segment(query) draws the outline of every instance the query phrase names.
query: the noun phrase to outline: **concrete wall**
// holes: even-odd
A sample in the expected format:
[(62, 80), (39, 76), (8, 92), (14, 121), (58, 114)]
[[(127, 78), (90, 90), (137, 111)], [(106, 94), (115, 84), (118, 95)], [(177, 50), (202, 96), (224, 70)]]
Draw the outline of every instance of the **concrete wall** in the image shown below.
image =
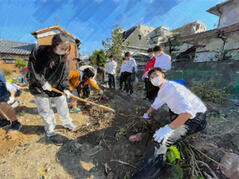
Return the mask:
[(197, 62), (212, 61), (216, 61), (221, 60), (223, 54), (224, 52), (225, 56), (224, 60), (239, 60), (239, 31), (237, 31), (227, 34), (226, 35), (227, 39), (226, 40), (225, 46), (223, 48), (223, 43), (222, 39), (218, 38), (209, 38), (201, 39), (198, 43), (201, 45), (205, 45), (205, 47), (197, 48), (196, 53), (195, 60), (193, 61)]
[(222, 11), (222, 14), (219, 21), (219, 28), (231, 25), (239, 22), (239, 1), (237, 0), (232, 1), (234, 2), (229, 3), (219, 9)]

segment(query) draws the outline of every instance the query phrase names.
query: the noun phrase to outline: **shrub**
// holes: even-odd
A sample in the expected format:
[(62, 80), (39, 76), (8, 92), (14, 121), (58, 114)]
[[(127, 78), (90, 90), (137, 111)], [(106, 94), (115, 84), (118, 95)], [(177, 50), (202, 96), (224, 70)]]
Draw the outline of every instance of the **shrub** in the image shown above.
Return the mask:
[(190, 89), (191, 89), (191, 91), (195, 93), (198, 97), (207, 101), (219, 104), (223, 104), (224, 100), (227, 95), (224, 89), (217, 88), (217, 85), (214, 83), (217, 83), (215, 79), (212, 79), (205, 82), (198, 84), (193, 85)]
[(20, 67), (24, 68), (27, 67), (27, 62), (23, 59), (19, 57), (15, 57), (15, 66), (18, 68), (22, 68)]

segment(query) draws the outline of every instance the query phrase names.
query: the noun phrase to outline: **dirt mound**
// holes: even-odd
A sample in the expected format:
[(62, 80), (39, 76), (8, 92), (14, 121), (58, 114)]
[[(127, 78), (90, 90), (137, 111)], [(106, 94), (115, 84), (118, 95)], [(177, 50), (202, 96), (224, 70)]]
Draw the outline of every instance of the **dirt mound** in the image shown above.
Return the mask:
[[(93, 95), (89, 100), (111, 107), (117, 111), (114, 113), (106, 111), (97, 107), (80, 103), (81, 113), (77, 114), (73, 113), (71, 115), (73, 121), (78, 127), (75, 131), (71, 132), (58, 125), (56, 129), (58, 135), (50, 139), (44, 136), (44, 124), (37, 112), (33, 97), (25, 90), (20, 100), (24, 103), (18, 109), (17, 114), (23, 126), (21, 132), (17, 133), (8, 134), (6, 130), (0, 129), (0, 178), (8, 179), (17, 178), (95, 178), (99, 179), (108, 178), (128, 178), (136, 168), (137, 164), (141, 159), (146, 147), (152, 138), (152, 133), (161, 126), (170, 121), (167, 112), (167, 107), (153, 114), (153, 119), (149, 124), (140, 118), (148, 108), (150, 103), (142, 99), (142, 92), (137, 92), (135, 99), (116, 91), (105, 90), (109, 100), (104, 99), (97, 95)], [(209, 104), (208, 125), (207, 129), (194, 138), (196, 147), (219, 162), (224, 151), (228, 151), (239, 152), (238, 143), (235, 136), (238, 136), (238, 121), (236, 120), (239, 112), (236, 106), (225, 107)], [(128, 141), (129, 136), (138, 132), (143, 132), (144, 136), (141, 142), (133, 144)], [(205, 159), (220, 177), (221, 175), (217, 165)], [(165, 173), (165, 178), (169, 177), (169, 173)], [(57, 114), (57, 124), (60, 124)]]

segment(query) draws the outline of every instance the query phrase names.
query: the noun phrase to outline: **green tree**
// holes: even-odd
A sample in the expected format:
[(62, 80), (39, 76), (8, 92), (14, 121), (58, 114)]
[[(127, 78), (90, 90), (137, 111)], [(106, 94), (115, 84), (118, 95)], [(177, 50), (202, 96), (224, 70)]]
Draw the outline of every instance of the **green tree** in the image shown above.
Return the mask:
[(105, 39), (107, 40), (102, 41), (102, 45), (104, 46), (107, 56), (113, 55), (119, 62), (122, 60), (122, 55), (123, 53), (126, 49), (129, 44), (129, 42), (126, 42), (124, 45), (123, 34), (123, 30), (118, 26), (120, 25), (115, 25), (112, 27), (111, 36), (112, 37)]
[(23, 59), (19, 57), (15, 57), (15, 66), (18, 68), (22, 68), (20, 67), (24, 68), (27, 67), (27, 62)]
[(169, 48), (169, 52), (172, 57), (176, 51), (178, 51), (177, 47), (178, 47), (184, 43), (182, 42), (180, 36), (181, 38), (180, 34), (174, 33), (173, 35), (167, 38), (166, 46), (170, 47)]
[(90, 63), (94, 66), (101, 67), (105, 65), (107, 58), (105, 54), (104, 50), (100, 49), (102, 50), (95, 50), (91, 56), (89, 58)]

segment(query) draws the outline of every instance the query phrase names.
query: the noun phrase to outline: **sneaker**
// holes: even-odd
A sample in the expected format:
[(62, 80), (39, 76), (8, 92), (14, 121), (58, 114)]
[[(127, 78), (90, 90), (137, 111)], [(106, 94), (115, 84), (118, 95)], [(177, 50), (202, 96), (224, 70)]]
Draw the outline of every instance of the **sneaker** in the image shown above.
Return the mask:
[(135, 95), (133, 94), (129, 94), (130, 97), (135, 97)]
[(11, 126), (11, 122), (6, 119), (2, 119), (4, 120), (0, 120), (0, 128), (6, 128)]
[(69, 111), (72, 113), (76, 113), (81, 112), (80, 108), (73, 108)]
[(15, 100), (11, 105), (12, 108), (17, 108), (19, 106), (20, 102), (17, 100)]
[(20, 122), (16, 120), (17, 121), (13, 121), (9, 130), (10, 131), (19, 131), (22, 127), (21, 123)]
[(47, 137), (51, 137), (56, 135), (56, 132), (54, 131), (47, 131), (46, 134)]
[(64, 127), (65, 128), (69, 130), (73, 130), (77, 127), (72, 123), (68, 123), (70, 124), (65, 124)]

